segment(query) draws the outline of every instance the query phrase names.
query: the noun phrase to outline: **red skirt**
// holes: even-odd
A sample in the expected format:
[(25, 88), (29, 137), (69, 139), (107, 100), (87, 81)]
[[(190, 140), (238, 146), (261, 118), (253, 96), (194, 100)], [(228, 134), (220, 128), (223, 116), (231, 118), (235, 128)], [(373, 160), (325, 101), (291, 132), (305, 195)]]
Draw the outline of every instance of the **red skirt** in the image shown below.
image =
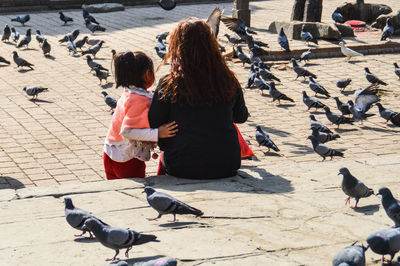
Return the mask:
[(103, 159), (106, 176), (108, 180), (116, 179), (129, 178), (145, 178), (145, 170), (146, 166), (144, 162), (136, 158), (134, 158), (126, 162), (118, 162), (114, 161), (105, 153), (103, 153)]

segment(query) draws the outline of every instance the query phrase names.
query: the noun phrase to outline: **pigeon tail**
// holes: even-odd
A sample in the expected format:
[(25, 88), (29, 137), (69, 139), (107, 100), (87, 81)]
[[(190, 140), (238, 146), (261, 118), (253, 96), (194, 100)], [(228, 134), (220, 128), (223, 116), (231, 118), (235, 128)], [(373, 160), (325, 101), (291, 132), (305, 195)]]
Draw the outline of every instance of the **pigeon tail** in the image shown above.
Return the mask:
[(134, 243), (134, 245), (138, 245), (143, 244), (150, 242), (156, 241), (157, 237), (157, 236), (150, 234), (139, 234), (138, 238)]
[(197, 217), (202, 216), (204, 213), (200, 210), (185, 204), (186, 205), (179, 205), (173, 212), (173, 213), (178, 214), (192, 214), (196, 216)]

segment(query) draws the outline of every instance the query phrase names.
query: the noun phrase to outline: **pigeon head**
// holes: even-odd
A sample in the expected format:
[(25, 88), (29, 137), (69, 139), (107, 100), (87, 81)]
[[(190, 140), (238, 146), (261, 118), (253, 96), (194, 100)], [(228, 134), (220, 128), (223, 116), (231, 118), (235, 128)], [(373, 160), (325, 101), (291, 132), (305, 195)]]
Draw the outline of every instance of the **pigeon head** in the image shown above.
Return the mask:
[(378, 106), (380, 112), (383, 111), (384, 108), (383, 108), (382, 104), (378, 103), (374, 103), (377, 105), (375, 106)]
[(59, 11), (58, 13), (61, 15), (63, 15), (63, 12)]
[(305, 31), (305, 26), (307, 25), (303, 24), (301, 30), (304, 31)]
[(23, 91), (26, 91), (27, 87), (25, 87), (24, 86)]
[(382, 195), (382, 197), (388, 197), (393, 198), (393, 196), (390, 190), (391, 189), (389, 189), (385, 187), (382, 188), (381, 187), (376, 195)]
[(272, 80), (269, 84), (270, 89), (271, 88), (275, 88), (275, 82), (273, 81)]
[(74, 209), (74, 206), (71, 198), (67, 197), (64, 198), (65, 208), (68, 209)]
[(26, 35), (29, 35), (27, 36), (31, 35), (31, 29), (28, 29), (26, 33)]
[(378, 233), (376, 234), (367, 238), (367, 242), (370, 248), (375, 252), (379, 254), (387, 254), (390, 249), (389, 244), (389, 243), (386, 238), (383, 234)]
[(311, 75), (307, 76), (309, 77), (309, 81), (312, 82), (314, 82), (314, 80), (312, 76)]
[(350, 174), (349, 170), (345, 167), (344, 167), (340, 169), (338, 175), (346, 175)]
[(339, 43), (340, 46), (344, 46), (344, 42), (342, 41), (340, 42)]
[(104, 91), (100, 92), (105, 96), (109, 95), (108, 94), (108, 93)]
[(112, 49), (111, 52), (114, 57), (116, 53), (116, 50)]
[(303, 97), (307, 97), (307, 95), (305, 91), (302, 91), (302, 93)]
[(370, 68), (366, 67), (364, 68), (365, 72), (370, 73), (369, 69)]
[(256, 130), (258, 131), (262, 131), (261, 127), (260, 126), (256, 126)]
[(88, 218), (84, 223), (82, 227), (83, 230), (92, 231), (101, 232), (104, 225), (98, 220), (94, 218)]
[(315, 116), (311, 114), (310, 116), (309, 116), (311, 120), (316, 121), (316, 120)]
[(86, 57), (88, 61), (89, 59), (89, 61), (93, 59), (90, 57), (92, 56), (88, 55)]
[(337, 97), (333, 97), (333, 98), (337, 103), (339, 100), (339, 98)]
[(146, 186), (144, 189), (144, 193), (148, 194), (146, 195), (149, 196), (156, 192), (155, 189), (149, 186)]
[(399, 68), (398, 64), (397, 63), (393, 63), (393, 64), (395, 68)]
[(11, 30), (11, 32), (15, 33), (16, 32), (14, 27), (12, 27)]
[(329, 113), (330, 112), (330, 108), (328, 106), (324, 106), (323, 108), (325, 111), (325, 112)]
[(389, 18), (387, 18), (386, 23), (388, 26), (392, 26), (391, 21), (391, 19)]
[(41, 34), (40, 30), (36, 30), (36, 32), (38, 35), (42, 35)]
[(279, 35), (284, 35), (285, 34), (282, 26), (280, 29)]
[(348, 103), (348, 105), (353, 106), (354, 106), (354, 104), (352, 100), (349, 100)]
[(19, 56), (18, 55), (16, 51), (13, 51), (13, 55), (15, 56)]

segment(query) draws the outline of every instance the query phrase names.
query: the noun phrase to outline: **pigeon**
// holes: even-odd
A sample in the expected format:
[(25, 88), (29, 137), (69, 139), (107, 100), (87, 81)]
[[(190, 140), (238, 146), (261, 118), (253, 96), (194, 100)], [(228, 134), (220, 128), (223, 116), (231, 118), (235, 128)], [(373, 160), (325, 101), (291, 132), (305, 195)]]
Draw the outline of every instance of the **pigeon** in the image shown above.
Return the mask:
[(290, 52), (289, 43), (287, 38), (282, 27), (281, 26), (280, 31), (278, 37), (278, 42), (279, 44), (286, 52)]
[(393, 259), (395, 254), (400, 250), (400, 228), (388, 228), (386, 229), (382, 229), (374, 232), (369, 235), (366, 240), (371, 250), (376, 253), (382, 255), (382, 259), (384, 262), (384, 255), (388, 254), (391, 256), (390, 260), (390, 264)]
[(36, 39), (38, 42), (40, 47), (42, 45), (45, 39), (45, 37), (41, 34), (40, 30), (37, 30), (36, 33)]
[(363, 56), (363, 54), (357, 52), (345, 46), (344, 42), (342, 40), (341, 42), (339, 42), (340, 47), (341, 45), (341, 51), (344, 56), (346, 56), (346, 57), (345, 61), (349, 61), (351, 58), (351, 57), (358, 56)]
[(95, 18), (91, 15), (89, 13), (86, 9), (83, 9), (82, 12), (83, 17), (85, 21), (87, 20), (91, 22), (92, 23), (99, 24), (101, 23), (97, 22)]
[(393, 124), (400, 127), (400, 113), (398, 113), (398, 114), (394, 116), (390, 119)]
[(314, 74), (310, 72), (304, 68), (298, 65), (295, 59), (293, 57), (291, 60), (293, 67), (293, 69), (297, 75), (295, 80), (297, 80), (297, 78), (302, 76), (305, 79), (306, 76), (310, 76), (314, 78), (316, 78), (318, 77)]
[(47, 92), (48, 90), (48, 88), (44, 88), (40, 86), (33, 86), (31, 87), (25, 87), (24, 86), (23, 91), (25, 91), (27, 95), (32, 96), (32, 99), (36, 99), (38, 98), (38, 94), (43, 92)]
[(47, 39), (44, 39), (44, 41), (41, 48), (42, 48), (43, 54), (45, 55), (49, 55), (51, 50), (51, 45), (48, 43)]
[(333, 134), (333, 132), (325, 125), (321, 122), (316, 120), (315, 116), (314, 115), (310, 115), (310, 128), (313, 129), (315, 128), (316, 129), (322, 132), (327, 133)]
[(369, 82), (373, 85), (382, 85), (386, 86), (389, 85), (378, 78), (378, 77), (371, 73), (368, 67), (365, 67), (364, 70), (365, 70), (365, 74), (366, 78), (368, 81)]
[(383, 187), (384, 188), (380, 188), (377, 194), (382, 196), (382, 205), (390, 219), (395, 223), (395, 227), (399, 227), (400, 225), (400, 202), (396, 199), (393, 196), (389, 188)]
[(100, 67), (100, 66), (96, 67), (94, 69), (96, 73), (96, 75), (98, 78), (100, 82), (100, 86), (101, 85), (103, 78), (107, 84), (107, 79), (109, 76), (109, 72), (105, 70), (101, 70)]
[(281, 151), (279, 149), (271, 139), (268, 134), (267, 134), (262, 130), (260, 126), (256, 126), (256, 140), (260, 147), (261, 146), (266, 146), (268, 149), (267, 153), (268, 152), (272, 149), (277, 152)]
[(166, 40), (167, 36), (168, 38), (169, 32), (164, 32), (162, 33), (157, 35), (156, 38), (157, 39)]
[(93, 60), (90, 56), (91, 55), (88, 55), (86, 56), (87, 60), (86, 59), (88, 66), (92, 69), (89, 71), (93, 71), (96, 68), (100, 68), (98, 69), (106, 71), (108, 72), (109, 70), (105, 68), (100, 64), (94, 61)]
[(91, 45), (91, 46), (96, 44), (102, 40), (96, 39), (89, 39), (85, 42), (89, 45)]
[(20, 15), (15, 18), (11, 19), (11, 21), (15, 21), (20, 23), (24, 26), (26, 25), (24, 24), (30, 20), (30, 15), (28, 14), (26, 15)]
[(370, 188), (369, 188), (363, 183), (353, 176), (348, 169), (344, 167), (339, 170), (338, 176), (339, 175), (343, 175), (342, 184), (342, 189), (343, 191), (348, 197), (345, 204), (350, 204), (350, 200), (351, 198), (355, 198), (356, 202), (354, 207), (351, 208), (356, 209), (360, 198), (363, 198), (368, 197), (374, 194), (374, 191)]
[(79, 29), (76, 29), (71, 32), (66, 34), (63, 38), (59, 40), (60, 43), (67, 42), (71, 39), (73, 41), (75, 40), (80, 33)]
[(241, 39), (239, 36), (235, 37), (237, 36), (226, 34), (223, 35), (228, 39), (228, 41), (231, 43), (235, 45), (238, 44), (242, 43), (246, 43), (246, 41)]
[(341, 13), (340, 14), (338, 7), (332, 14), (332, 19), (337, 23), (343, 23), (345, 22), (343, 17)]
[(102, 94), (103, 94), (105, 103), (111, 108), (110, 111), (111, 111), (116, 108), (117, 104), (117, 100), (110, 96), (107, 92), (103, 91)]
[(334, 97), (334, 99), (335, 99), (338, 110), (343, 114), (341, 115), (351, 115), (350, 108), (349, 110), (349, 105), (344, 103), (340, 101), (338, 97)]
[(393, 63), (394, 67), (394, 72), (399, 78), (400, 80), (400, 69), (397, 63)]
[(311, 49), (308, 49), (308, 51), (303, 52), (300, 57), (299, 62), (304, 61), (304, 62), (308, 62), (311, 59), (312, 53)]
[(256, 68), (254, 64), (251, 64), (250, 69), (250, 70), (247, 81), (246, 88), (250, 88), (254, 83), (255, 79), (258, 75)]
[(322, 132), (315, 128), (312, 128), (312, 136), (314, 136), (318, 142), (325, 143), (336, 139), (341, 137), (337, 134), (333, 134)]
[(261, 51), (257, 50), (254, 46), (250, 48), (249, 47), (251, 55), (250, 58), (250, 62), (256, 64), (262, 64), (263, 62), (259, 56), (258, 56), (260, 52)]
[(88, 20), (87, 18), (85, 21), (86, 28), (88, 28), (92, 33), (92, 34), (96, 31), (100, 31), (105, 32), (106, 30), (106, 28), (101, 26), (98, 24), (90, 22), (89, 18)]
[(322, 157), (324, 159), (321, 161), (324, 161), (326, 157), (330, 156), (332, 160), (333, 156), (337, 156), (344, 157), (344, 154), (341, 152), (334, 149), (328, 147), (322, 143), (317, 140), (313, 135), (308, 136), (312, 143), (313, 149), (316, 153)]
[(68, 21), (69, 22), (73, 22), (73, 18), (67, 16), (63, 14), (64, 13), (60, 11), (59, 13), (60, 17), (59, 17), (62, 22), (63, 20), (64, 24), (65, 25), (66, 25)]
[(393, 34), (394, 34), (394, 27), (392, 26), (391, 19), (389, 18), (387, 18), (385, 27), (384, 28), (382, 32), (381, 39), (379, 40), (384, 41), (389, 38), (390, 39), (391, 39)]
[(260, 92), (261, 90), (261, 95), (263, 95), (263, 91), (266, 90), (270, 91), (269, 90), (269, 86), (270, 87), (262, 77), (258, 76), (256, 76), (254, 80), (255, 87), (256, 86), (259, 90)]
[(319, 94), (325, 95), (328, 99), (330, 96), (327, 90), (319, 83), (315, 81), (314, 80), (312, 76), (309, 76), (309, 86), (311, 90), (315, 92), (315, 97), (318, 93)]
[(316, 109), (325, 107), (325, 104), (322, 103), (315, 98), (311, 97), (308, 96), (305, 91), (302, 91), (303, 97), (303, 103), (308, 107), (307, 111), (308, 111), (312, 108), (316, 108)]
[(113, 261), (118, 259), (117, 256), (119, 254), (119, 250), (126, 248), (125, 256), (128, 257), (129, 250), (135, 245), (139, 245), (147, 243), (156, 241), (157, 236), (150, 234), (142, 234), (132, 230), (110, 226), (111, 225), (106, 225), (97, 219), (93, 218), (89, 218), (84, 222), (83, 227), (84, 230), (90, 231), (94, 234), (96, 239), (102, 244), (107, 247), (115, 250), (115, 254), (113, 258), (109, 259), (106, 259), (106, 261)]
[(256, 71), (258, 75), (259, 75), (265, 80), (275, 80), (279, 82), (280, 82), (280, 79), (278, 78), (267, 69), (262, 67), (258, 67), (254, 69), (256, 70)]
[(386, 123), (390, 120), (395, 116), (399, 114), (399, 113), (394, 111), (390, 109), (385, 108), (379, 103), (374, 104), (377, 106), (379, 110), (380, 116), (386, 120)]
[(73, 40), (70, 39), (67, 43), (68, 54), (69, 53), (70, 55), (72, 51), (73, 55), (74, 55), (77, 53), (77, 49), (75, 44)]
[(351, 83), (352, 79), (348, 78), (341, 78), (343, 79), (339, 79), (336, 83), (336, 85), (339, 89), (340, 87), (340, 91), (343, 92), (347, 86)]
[(158, 0), (158, 2), (157, 2), (161, 8), (167, 11), (169, 11), (175, 8), (177, 4), (176, 0)]
[(348, 246), (344, 248), (333, 258), (332, 265), (335, 266), (365, 266), (366, 262), (365, 253), (368, 248), (369, 247), (365, 247), (362, 245), (354, 245), (358, 242), (354, 242), (351, 246)]
[(28, 46), (29, 42), (30, 44), (31, 38), (31, 29), (28, 29), (26, 33), (26, 34), (23, 39), (21, 39), (19, 43), (18, 43), (16, 47), (19, 48), (23, 46), (29, 47)]
[(162, 37), (159, 37), (157, 40), (157, 42), (155, 48), (157, 54), (161, 59), (165, 59), (164, 58), (167, 53), (167, 48), (163, 41)]
[(76, 49), (77, 48), (79, 48), (81, 51), (83, 46), (84, 46), (88, 39), (88, 36), (84, 36), (84, 38), (75, 42)]
[(305, 26), (307, 25), (303, 24), (301, 30), (301, 39), (307, 43), (308, 46), (310, 41), (311, 42), (312, 42), (316, 44), (317, 46), (318, 44), (318, 40), (315, 38), (313, 36), (310, 32), (306, 31), (305, 28)]
[(260, 57), (268, 55), (269, 53), (265, 50), (259, 46), (257, 45), (253, 42), (248, 42), (248, 47), (251, 52), (252, 55), (250, 59), (252, 62), (259, 61), (261, 64), (262, 62), (262, 61)]
[(349, 100), (348, 103), (350, 112), (352, 113), (354, 119), (361, 122), (362, 124), (362, 121), (367, 119), (367, 118), (376, 115), (374, 114), (366, 114), (365, 107), (357, 105), (354, 104), (352, 100)]
[(82, 55), (88, 54), (92, 54), (95, 58), (97, 53), (98, 53), (102, 46), (104, 42), (105, 41), (99, 41), (98, 43), (92, 46), (87, 50), (82, 52)]
[(79, 237), (83, 236), (88, 231), (91, 239), (93, 237), (90, 231), (83, 228), (84, 222), (89, 219), (94, 219), (98, 220), (101, 224), (108, 225), (94, 216), (89, 212), (85, 210), (78, 208), (75, 207), (73, 203), (71, 198), (67, 197), (64, 198), (65, 208), (65, 216), (66, 220), (70, 226), (78, 230), (83, 231), (83, 232), (84, 233), (74, 236)]
[(269, 93), (273, 100), (272, 101), (278, 100), (279, 105), (280, 104), (280, 100), (291, 101), (289, 102), (294, 102), (294, 100), (285, 95), (275, 88), (275, 84), (274, 81), (271, 81), (269, 85)]
[(238, 18), (227, 17), (223, 16), (225, 17), (221, 17), (222, 22), (231, 30), (240, 37), (241, 40), (248, 41), (253, 39), (253, 37), (249, 35), (251, 34), (258, 34), (245, 25), (244, 21)]
[(355, 91), (354, 96), (355, 94), (355, 104), (361, 108), (364, 112), (366, 112), (371, 108), (373, 104), (378, 102), (380, 100), (378, 96), (377, 97), (378, 90), (369, 88), (363, 89), (360, 88)]
[(11, 38), (14, 43), (17, 43), (19, 39), (20, 35), (20, 33), (15, 30), (16, 29), (12, 27), (11, 30)]
[(9, 26), (7, 25), (6, 25), (3, 31), (2, 40), (3, 42), (6, 41), (8, 42), (11, 35), (11, 31)]
[(162, 192), (157, 192), (153, 187), (146, 186), (143, 193), (146, 193), (148, 202), (152, 208), (156, 210), (160, 214), (155, 218), (149, 218), (148, 221), (157, 220), (163, 216), (161, 215), (169, 214), (173, 214), (174, 218), (172, 222), (176, 222), (176, 214), (192, 214), (197, 217), (203, 215), (203, 212), (200, 210), (192, 207), (182, 202), (167, 194)]
[[(209, 24), (214, 33), (215, 37), (217, 37), (219, 32), (219, 27), (221, 19), (223, 12), (224, 11), (217, 7), (213, 10), (213, 11), (208, 18), (206, 22)], [(167, 34), (164, 39), (166, 39), (166, 38), (169, 33), (167, 31)], [(164, 37), (163, 35), (162, 37)]]
[(17, 65), (17, 67), (28, 67), (32, 70), (33, 70), (32, 66), (35, 66), (24, 59), (18, 56), (17, 52), (15, 50), (13, 53), (13, 59), (14, 61)]
[(243, 53), (242, 48), (241, 46), (237, 46), (237, 53), (238, 57), (242, 63), (244, 67), (245, 63), (250, 64), (251, 64), (250, 58), (245, 54)]
[(336, 124), (338, 127), (339, 129), (340, 124), (353, 124), (354, 120), (355, 119), (350, 118), (340, 115), (336, 114), (331, 112), (330, 108), (327, 106), (324, 107), (324, 108), (326, 116), (328, 119), (332, 124)]

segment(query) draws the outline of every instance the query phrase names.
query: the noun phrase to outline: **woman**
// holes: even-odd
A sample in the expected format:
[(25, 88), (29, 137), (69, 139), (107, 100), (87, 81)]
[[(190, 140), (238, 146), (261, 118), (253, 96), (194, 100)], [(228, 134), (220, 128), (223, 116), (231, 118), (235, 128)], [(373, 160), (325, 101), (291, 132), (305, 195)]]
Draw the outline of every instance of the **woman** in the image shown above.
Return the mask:
[(176, 121), (180, 130), (175, 137), (168, 139), (159, 139), (159, 147), (164, 152), (162, 160), (167, 174), (184, 178), (222, 178), (236, 175), (241, 163), (241, 151), (238, 139), (238, 135), (234, 123), (244, 123), (248, 117), (248, 112), (245, 104), (241, 87), (233, 72), (229, 69), (221, 55), (217, 41), (211, 29), (207, 23), (197, 18), (190, 18), (180, 22), (171, 34), (168, 54), (165, 56), (164, 63), (169, 59), (171, 68), (170, 73), (161, 79), (155, 91), (149, 112), (149, 119), (150, 127), (155, 128), (168, 122)]

